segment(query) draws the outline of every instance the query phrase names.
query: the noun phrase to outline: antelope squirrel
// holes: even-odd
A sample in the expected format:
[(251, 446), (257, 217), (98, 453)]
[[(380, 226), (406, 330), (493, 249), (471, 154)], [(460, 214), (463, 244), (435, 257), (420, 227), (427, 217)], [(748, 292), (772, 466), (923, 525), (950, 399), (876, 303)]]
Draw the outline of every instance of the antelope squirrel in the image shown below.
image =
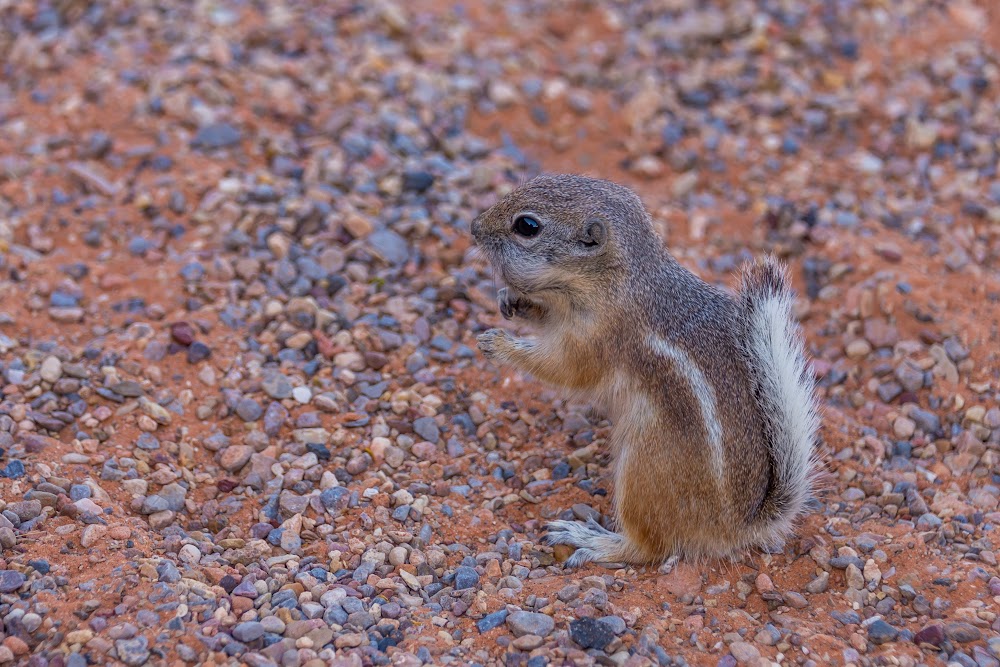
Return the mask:
[(577, 547), (567, 563), (571, 567), (590, 562), (648, 564), (671, 563), (680, 558), (727, 558), (752, 548), (779, 548), (805, 510), (816, 476), (815, 440), (820, 419), (799, 327), (791, 315), (792, 293), (784, 267), (771, 258), (744, 267), (736, 296), (710, 285), (680, 265), (665, 248), (638, 196), (627, 188), (607, 181), (572, 175), (541, 175), (513, 191), (476, 219), (470, 227), (477, 244), (507, 285), (497, 293), (501, 315), (532, 323), (538, 338), (517, 338), (498, 328), (477, 337), (484, 357), (567, 389), (605, 409), (613, 424), (608, 443), (613, 459), (615, 533), (595, 522), (555, 521), (547, 524), (547, 542)]

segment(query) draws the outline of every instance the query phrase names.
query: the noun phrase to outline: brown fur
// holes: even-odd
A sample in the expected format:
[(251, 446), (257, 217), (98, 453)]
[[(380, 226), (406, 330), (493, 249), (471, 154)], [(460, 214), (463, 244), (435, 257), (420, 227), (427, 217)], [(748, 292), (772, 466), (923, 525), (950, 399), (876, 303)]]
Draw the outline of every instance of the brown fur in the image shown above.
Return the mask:
[[(679, 265), (663, 247), (639, 199), (630, 190), (609, 182), (574, 176), (540, 176), (505, 197), (473, 222), (472, 233), (508, 286), (499, 296), (501, 313), (533, 323), (539, 336), (520, 340), (497, 328), (480, 335), (480, 348), (487, 357), (593, 400), (607, 410), (614, 426), (609, 445), (614, 456), (614, 508), (620, 535), (601, 538), (595, 526), (592, 540), (562, 539), (587, 553), (580, 560), (614, 560), (641, 563), (661, 561), (673, 556), (726, 556), (766, 540), (769, 525), (783, 517), (769, 516), (768, 499), (776, 486), (767, 418), (763, 415), (744, 336), (747, 330), (739, 300), (705, 283)], [(512, 219), (526, 212), (543, 224), (539, 236), (526, 238), (512, 231)], [(750, 269), (744, 277), (744, 291), (773, 278), (776, 273)], [(594, 224), (601, 242), (593, 243)], [(713, 449), (713, 427), (719, 447)]]

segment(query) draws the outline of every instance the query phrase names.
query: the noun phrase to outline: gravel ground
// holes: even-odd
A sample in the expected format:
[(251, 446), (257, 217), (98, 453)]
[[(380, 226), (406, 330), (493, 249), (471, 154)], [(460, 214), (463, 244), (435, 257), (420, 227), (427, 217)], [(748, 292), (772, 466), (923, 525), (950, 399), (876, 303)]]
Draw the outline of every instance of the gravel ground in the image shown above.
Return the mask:
[[(88, 664), (397, 665), (919, 665), (1000, 666), (998, 548), (1000, 477), (1000, 61), (1000, 11), (988, 3), (805, 1), (465, 2), (103, 2), (0, 0), (0, 665), (83, 667)], [(727, 563), (683, 564), (667, 576), (650, 569), (562, 568), (566, 553), (541, 545), (543, 522), (609, 511), (605, 421), (529, 379), (491, 368), (475, 350), (475, 334), (498, 323), (493, 275), (472, 248), (468, 222), (499, 195), (541, 169), (584, 172), (625, 182), (640, 191), (679, 259), (706, 279), (729, 285), (742, 259), (775, 251), (791, 264), (825, 411), (822, 450), (828, 476), (816, 509), (784, 551)]]

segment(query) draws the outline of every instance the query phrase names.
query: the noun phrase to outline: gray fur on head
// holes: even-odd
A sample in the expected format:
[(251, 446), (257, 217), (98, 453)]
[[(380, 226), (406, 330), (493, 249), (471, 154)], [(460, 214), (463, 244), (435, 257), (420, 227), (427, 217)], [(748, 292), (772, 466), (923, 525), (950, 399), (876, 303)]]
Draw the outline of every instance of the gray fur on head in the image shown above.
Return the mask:
[[(525, 294), (564, 289), (568, 281), (599, 279), (611, 283), (623, 278), (629, 269), (621, 259), (627, 256), (639, 263), (644, 256), (659, 258), (663, 249), (639, 197), (629, 189), (609, 181), (574, 175), (541, 175), (504, 197), (475, 220), (471, 228), (478, 244), (501, 274), (507, 284)], [(514, 232), (514, 221), (523, 214), (536, 218), (542, 228), (537, 236), (527, 238)]]

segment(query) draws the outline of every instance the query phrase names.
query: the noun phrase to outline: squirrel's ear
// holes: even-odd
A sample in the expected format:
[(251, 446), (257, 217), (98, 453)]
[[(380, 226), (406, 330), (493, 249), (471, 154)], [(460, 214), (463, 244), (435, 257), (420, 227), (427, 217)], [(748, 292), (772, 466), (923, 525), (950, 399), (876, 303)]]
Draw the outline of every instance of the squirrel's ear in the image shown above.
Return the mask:
[(585, 223), (581, 236), (581, 243), (589, 248), (597, 248), (603, 245), (606, 239), (606, 228), (604, 222), (596, 218), (592, 218)]

